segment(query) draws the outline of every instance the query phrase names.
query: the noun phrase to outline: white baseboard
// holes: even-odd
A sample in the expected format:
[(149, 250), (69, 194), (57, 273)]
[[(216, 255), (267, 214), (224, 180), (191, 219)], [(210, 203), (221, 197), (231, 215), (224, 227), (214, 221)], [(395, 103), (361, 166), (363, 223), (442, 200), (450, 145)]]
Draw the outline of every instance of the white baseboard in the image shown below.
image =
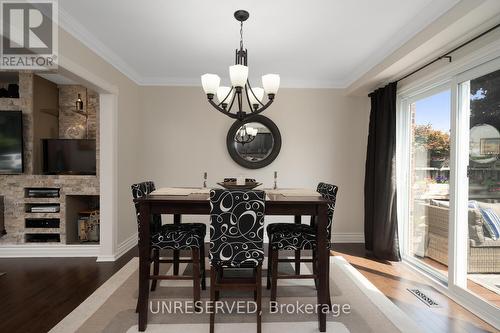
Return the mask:
[(100, 247), (99, 245), (41, 245), (30, 245), (25, 244), (21, 245), (12, 245), (0, 246), (0, 258), (12, 258), (35, 257), (96, 257), (99, 255)]
[(124, 254), (137, 245), (138, 241), (138, 235), (139, 234), (135, 233), (118, 245), (116, 252), (114, 255), (99, 255), (97, 259), (97, 262), (104, 262), (115, 261), (121, 257)]
[[(115, 261), (135, 246), (137, 245), (138, 239), (137, 232), (118, 245), (115, 255), (99, 255), (100, 249), (100, 245), (14, 245), (0, 246), (0, 258), (33, 257), (97, 257), (97, 262)], [(364, 233), (337, 233), (333, 235), (333, 243), (364, 243)]]
[(364, 233), (333, 233), (333, 237), (332, 242), (335, 243), (364, 243)]

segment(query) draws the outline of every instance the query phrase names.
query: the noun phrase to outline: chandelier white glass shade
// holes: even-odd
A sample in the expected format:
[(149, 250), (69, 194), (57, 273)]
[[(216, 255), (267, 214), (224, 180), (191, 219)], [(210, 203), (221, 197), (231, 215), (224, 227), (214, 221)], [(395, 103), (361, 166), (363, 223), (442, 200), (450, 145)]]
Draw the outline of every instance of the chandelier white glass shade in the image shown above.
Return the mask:
[[(273, 102), (279, 88), (280, 82), (280, 77), (276, 74), (269, 74), (262, 76), (262, 88), (258, 87), (252, 88), (248, 79), (249, 70), (248, 63), (247, 51), (243, 46), (243, 22), (247, 20), (249, 16), (248, 12), (243, 10), (239, 10), (234, 13), (234, 17), (240, 22), (240, 48), (235, 51), (235, 65), (229, 67), (229, 76), (232, 87), (220, 86), (220, 77), (214, 74), (205, 74), (201, 76), (201, 80), (204, 91), (210, 104), (220, 112), (234, 119), (243, 120), (260, 113), (269, 107)], [(245, 111), (243, 107), (245, 98), (249, 109)], [(234, 105), (237, 109), (236, 112), (232, 112)], [(213, 101), (216, 95), (218, 101)]]
[(205, 89), (206, 94), (215, 94), (217, 91), (219, 87), (220, 83), (220, 77), (214, 74), (209, 74), (207, 73), (202, 76), (202, 84), (204, 91)]

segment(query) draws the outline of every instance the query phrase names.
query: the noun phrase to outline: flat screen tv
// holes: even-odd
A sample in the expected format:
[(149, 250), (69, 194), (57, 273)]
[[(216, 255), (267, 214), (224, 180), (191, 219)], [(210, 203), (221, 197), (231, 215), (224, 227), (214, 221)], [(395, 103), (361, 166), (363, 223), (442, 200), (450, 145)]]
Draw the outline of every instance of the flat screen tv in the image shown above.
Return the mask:
[(22, 111), (0, 111), (0, 174), (19, 174), (23, 173), (23, 130)]
[(42, 139), (43, 153), (43, 171), (45, 174), (58, 175), (64, 174), (69, 175), (96, 175), (96, 141), (93, 139)]

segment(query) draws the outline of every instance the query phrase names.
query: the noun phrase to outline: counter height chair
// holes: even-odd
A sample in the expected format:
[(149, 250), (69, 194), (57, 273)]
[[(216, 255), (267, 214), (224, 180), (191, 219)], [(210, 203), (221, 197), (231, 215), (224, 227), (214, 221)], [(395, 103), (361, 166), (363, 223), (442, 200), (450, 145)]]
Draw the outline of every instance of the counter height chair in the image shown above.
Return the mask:
[[(277, 291), (277, 279), (293, 279), (314, 278), (317, 287), (318, 281), (317, 257), (316, 238), (316, 217), (311, 215), (311, 221), (310, 225), (295, 223), (272, 223), (268, 225), (267, 230), (269, 241), (269, 254), (267, 277), (267, 289), (271, 289), (271, 301), (276, 301)], [(317, 192), (325, 199), (329, 201), (328, 206), (328, 212), (327, 239), (330, 243), (331, 231), (338, 187), (335, 185), (320, 182), (317, 187)], [(297, 263), (306, 262), (312, 262), (313, 274), (300, 274), (300, 271), (296, 271), (295, 275), (278, 275), (278, 262), (293, 262)], [(294, 259), (279, 259), (279, 251), (290, 250), (297, 252), (303, 250), (312, 250), (312, 259), (303, 259), (299, 256)], [(329, 292), (329, 285), (327, 289)]]
[[(206, 290), (205, 273), (205, 259), (204, 240), (206, 233), (206, 225), (202, 223), (161, 224), (161, 215), (153, 215), (150, 224), (150, 238), (149, 240), (152, 253), (149, 261), (153, 263), (153, 274), (148, 277), (152, 280), (151, 291), (156, 289), (157, 280), (182, 280), (189, 279), (193, 280), (193, 293), (195, 302), (200, 300), (200, 283), (202, 289)], [(177, 263), (175, 262), (192, 263), (193, 267), (193, 274), (190, 276), (179, 275), (175, 274), (171, 276), (163, 275), (159, 275), (159, 269), (160, 263)], [(148, 195), (155, 190), (155, 184), (151, 181), (131, 185), (133, 198), (137, 199)], [(192, 259), (160, 259), (160, 250), (171, 250), (175, 251), (186, 250), (191, 250), (192, 255)], [(139, 217), (139, 208), (137, 202), (135, 205), (137, 217)]]
[[(261, 333), (261, 297), (262, 263), (264, 259), (263, 241), (265, 200), (265, 192), (256, 190), (228, 190), (216, 189), (210, 191), (210, 244), (209, 257), (211, 265), (210, 284), (210, 299), (213, 305), (218, 298), (219, 291), (223, 289), (250, 290), (254, 292), (254, 297), (257, 304), (257, 332)], [(253, 270), (253, 276), (249, 278), (228, 278), (224, 276), (224, 270), (232, 268), (248, 268)], [(210, 313), (210, 333), (214, 333), (215, 311)]]

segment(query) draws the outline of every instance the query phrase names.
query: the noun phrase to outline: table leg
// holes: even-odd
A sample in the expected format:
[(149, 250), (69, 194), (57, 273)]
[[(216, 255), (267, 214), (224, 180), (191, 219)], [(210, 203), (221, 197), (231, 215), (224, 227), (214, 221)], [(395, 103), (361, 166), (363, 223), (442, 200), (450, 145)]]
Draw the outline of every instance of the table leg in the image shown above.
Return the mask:
[(139, 276), (139, 298), (138, 302), (139, 324), (138, 322), (139, 331), (145, 331), (147, 324), (149, 290), (150, 260), (150, 244), (149, 240), (150, 228), (150, 222), (151, 216), (149, 203), (143, 202), (140, 203), (139, 216), (139, 224), (140, 228), (139, 241), (139, 255), (140, 259)]
[[(173, 275), (175, 275), (175, 276), (179, 274), (179, 265), (180, 251), (178, 250), (173, 250)], [(179, 214), (174, 214), (174, 224), (176, 225), (181, 224), (181, 215)]]
[[(300, 250), (296, 250), (295, 253), (295, 273), (296, 275), (300, 275), (300, 260), (301, 252)], [(297, 224), (301, 224), (301, 216), (299, 215), (295, 215), (294, 223)]]
[(327, 214), (327, 204), (318, 206), (318, 221), (316, 237), (317, 237), (318, 275), (318, 280), (319, 288), (317, 292), (318, 304), (320, 305), (318, 313), (319, 327), (320, 332), (326, 332), (326, 314), (325, 307), (328, 306), (328, 302), (329, 292), (327, 291), (328, 285), (329, 272), (327, 270), (327, 259), (329, 261), (327, 245), (327, 239), (326, 241), (328, 219)]

